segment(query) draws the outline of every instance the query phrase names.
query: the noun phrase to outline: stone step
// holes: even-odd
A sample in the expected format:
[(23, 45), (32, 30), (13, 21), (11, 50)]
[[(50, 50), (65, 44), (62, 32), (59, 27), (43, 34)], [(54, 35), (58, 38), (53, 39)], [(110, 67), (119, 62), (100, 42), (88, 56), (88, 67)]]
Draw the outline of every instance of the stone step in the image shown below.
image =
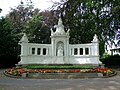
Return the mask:
[(32, 78), (45, 79), (73, 79), (86, 78), (96, 78), (103, 77), (103, 74), (101, 73), (30, 73), (26, 75), (23, 75), (23, 77)]

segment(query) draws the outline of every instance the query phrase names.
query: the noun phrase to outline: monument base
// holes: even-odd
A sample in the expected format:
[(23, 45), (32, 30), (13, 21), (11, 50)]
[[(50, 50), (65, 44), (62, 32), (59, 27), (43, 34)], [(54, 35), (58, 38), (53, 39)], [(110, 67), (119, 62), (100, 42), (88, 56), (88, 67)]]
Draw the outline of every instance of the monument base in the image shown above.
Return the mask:
[(94, 56), (90, 57), (91, 56), (86, 57), (88, 56), (84, 57), (71, 57), (57, 56), (51, 57), (45, 56), (38, 58), (40, 57), (25, 56), (27, 57), (21, 57), (21, 61), (17, 64), (88, 64), (98, 66), (102, 64), (103, 63), (99, 61), (99, 57)]

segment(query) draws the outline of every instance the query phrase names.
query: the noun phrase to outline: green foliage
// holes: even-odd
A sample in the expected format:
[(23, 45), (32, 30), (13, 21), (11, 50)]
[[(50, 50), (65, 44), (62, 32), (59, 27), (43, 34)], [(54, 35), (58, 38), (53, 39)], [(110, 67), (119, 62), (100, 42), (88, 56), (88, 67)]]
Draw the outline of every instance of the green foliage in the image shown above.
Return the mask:
[(49, 27), (47, 27), (43, 22), (43, 20), (42, 15), (41, 17), (38, 13), (37, 15), (35, 15), (28, 21), (26, 26), (25, 27), (25, 34), (26, 32), (28, 36), (30, 41), (32, 42), (39, 43), (50, 43), (50, 31)]
[(100, 52), (99, 51), (100, 57), (101, 58), (102, 57), (105, 51), (104, 41), (100, 41), (102, 42), (99, 42), (99, 50)]
[(102, 62), (107, 66), (119, 66), (120, 64), (120, 56), (118, 55), (110, 55), (106, 53), (105, 52), (103, 59), (102, 57)]
[(27, 5), (23, 3), (21, 3), (17, 8), (11, 9), (10, 13), (8, 14), (6, 18), (8, 18), (11, 22), (13, 25), (14, 30), (12, 31), (17, 37), (16, 36), (18, 42), (21, 38), (24, 32), (25, 33), (26, 33), (30, 42), (41, 43), (50, 43), (50, 32), (49, 28), (44, 21), (44, 18), (43, 18), (41, 13), (39, 12), (40, 10), (33, 7), (33, 6), (30, 2), (30, 4), (28, 3)]
[(8, 15), (4, 18), (1, 18), (0, 21), (0, 61), (0, 67), (1, 65), (3, 66), (13, 64), (18, 63), (18, 57), (20, 53), (20, 46), (18, 46), (18, 43), (21, 38), (23, 34), (23, 32), (27, 33), (28, 37), (31, 42), (42, 43), (50, 43), (50, 32), (49, 27), (45, 24), (42, 16), (39, 11), (41, 10), (37, 9), (34, 9), (33, 5), (28, 3), (27, 4), (27, 5), (22, 2), (20, 2), (22, 3), (15, 8), (12, 8)]
[(13, 54), (10, 52), (14, 52), (14, 49), (13, 49), (16, 45), (16, 43), (14, 39), (14, 36), (12, 34), (12, 29), (13, 29), (12, 25), (8, 19), (3, 18), (1, 19), (0, 20), (0, 48), (1, 48), (0, 52), (0, 56), (3, 55), (8, 55)]
[(18, 43), (16, 42), (14, 34), (12, 33), (13, 27), (12, 23), (6, 18), (1, 18), (0, 21), (0, 67), (5, 66), (3, 67), (8, 66), (10, 66), (12, 64), (13, 65), (18, 62)]
[(102, 58), (105, 59), (109, 58), (111, 55), (107, 54), (109, 53), (104, 53)]
[(13, 31), (13, 32), (17, 37), (18, 40), (20, 40), (22, 36), (23, 31), (24, 32), (27, 22), (35, 15), (39, 13), (39, 10), (38, 9), (34, 9), (33, 5), (31, 4), (25, 5), (27, 4), (22, 3), (21, 4), (16, 7), (17, 8), (12, 8), (10, 12), (6, 17), (7, 18), (10, 20), (13, 25), (14, 30)]
[(30, 65), (26, 66), (23, 66), (23, 68), (32, 69), (90, 69), (94, 67), (89, 65), (73, 66), (64, 66), (66, 65), (62, 66), (55, 66), (43, 65), (45, 66), (37, 65)]
[[(12, 8), (8, 15), (4, 18), (1, 18), (0, 21), (0, 59), (2, 59), (3, 58), (1, 65), (5, 66), (2, 64), (4, 61), (4, 65), (7, 61), (5, 60), (11, 59), (10, 58), (15, 60), (11, 61), (9, 60), (9, 65), (10, 63), (14, 63), (13, 64), (18, 62), (18, 56), (20, 53), (20, 46), (18, 46), (18, 43), (22, 36), (24, 32), (26, 33), (30, 42), (41, 43), (50, 43), (50, 30), (48, 26), (50, 26), (47, 24), (46, 26), (47, 21), (45, 21), (47, 17), (48, 18), (50, 15), (52, 18), (52, 14), (49, 15), (49, 12), (45, 12), (46, 17), (43, 18), (41, 13), (39, 9), (35, 9), (33, 6), (33, 4), (28, 2), (27, 5), (25, 3), (21, 2), (22, 3), (15, 8)], [(51, 20), (55, 20), (53, 19), (48, 19)], [(50, 21), (49, 23), (51, 23)]]
[[(109, 41), (107, 40), (114, 42), (113, 40), (115, 33), (118, 28), (120, 20), (120, 4), (119, 0), (62, 0), (62, 3), (59, 3), (58, 6), (57, 10), (61, 15), (61, 16), (64, 21), (64, 25), (68, 28), (70, 28), (70, 43), (86, 43), (91, 42), (94, 34), (96, 33), (98, 35), (100, 42), (101, 43)], [(100, 47), (101, 53), (102, 51), (101, 55), (102, 55), (103, 51), (102, 47)]]
[(46, 10), (39, 13), (42, 15), (44, 23), (49, 27), (51, 28), (54, 27), (55, 24), (57, 24), (58, 18), (57, 14), (55, 14), (55, 12), (53, 10), (49, 11), (50, 10)]

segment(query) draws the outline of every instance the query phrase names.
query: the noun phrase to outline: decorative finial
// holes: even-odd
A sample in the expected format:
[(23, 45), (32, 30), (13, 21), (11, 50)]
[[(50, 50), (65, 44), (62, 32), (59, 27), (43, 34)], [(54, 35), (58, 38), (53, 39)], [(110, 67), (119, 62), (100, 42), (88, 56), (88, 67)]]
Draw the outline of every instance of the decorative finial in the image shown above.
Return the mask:
[(54, 26), (56, 29), (55, 34), (65, 34), (64, 27), (63, 23), (62, 25), (62, 20), (63, 19), (59, 18), (58, 23), (59, 24)]
[(58, 25), (62, 24), (62, 20), (63, 19), (59, 18)]
[(21, 37), (20, 43), (28, 43), (29, 42), (27, 37), (25, 32), (22, 38)]
[(70, 29), (67, 30), (67, 35), (69, 35)]
[(98, 42), (98, 38), (96, 34), (95, 34), (93, 38), (93, 41), (91, 42)]
[(54, 33), (52, 28), (50, 29), (51, 31), (51, 35), (53, 35), (53, 33)]

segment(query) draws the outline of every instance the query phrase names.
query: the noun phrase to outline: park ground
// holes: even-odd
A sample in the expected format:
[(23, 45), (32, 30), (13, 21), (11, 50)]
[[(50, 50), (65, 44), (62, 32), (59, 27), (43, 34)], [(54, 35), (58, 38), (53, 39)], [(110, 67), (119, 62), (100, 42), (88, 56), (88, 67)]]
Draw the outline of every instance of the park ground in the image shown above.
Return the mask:
[(0, 70), (0, 90), (120, 90), (120, 69), (114, 69), (117, 73), (117, 75), (113, 77), (105, 78), (89, 78), (73, 79), (23, 79), (11, 78), (4, 76), (3, 72), (4, 72), (5, 69), (1, 69), (3, 70)]

